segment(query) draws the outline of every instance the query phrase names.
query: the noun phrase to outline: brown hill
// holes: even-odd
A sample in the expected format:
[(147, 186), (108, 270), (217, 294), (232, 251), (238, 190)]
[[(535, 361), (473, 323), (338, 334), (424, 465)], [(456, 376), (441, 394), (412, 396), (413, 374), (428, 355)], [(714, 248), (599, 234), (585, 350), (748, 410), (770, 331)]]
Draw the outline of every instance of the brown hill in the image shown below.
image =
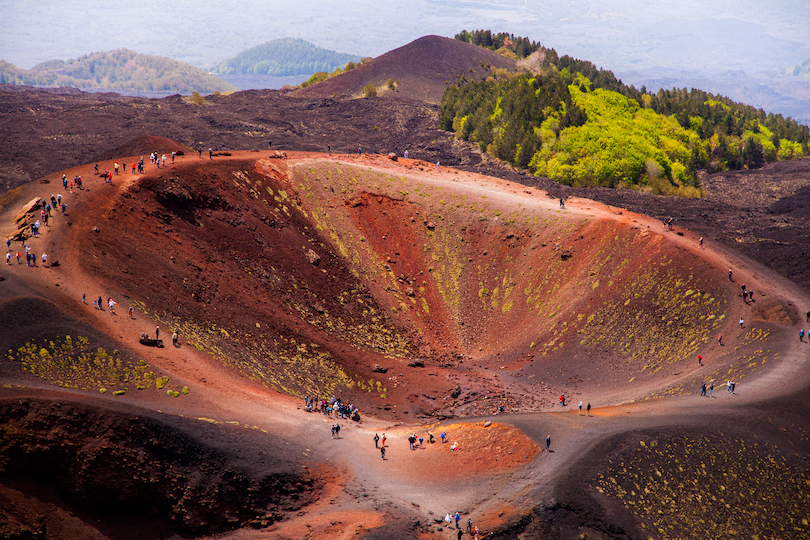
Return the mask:
[[(298, 95), (312, 97), (358, 97), (366, 85), (373, 84), (383, 97), (408, 98), (434, 104), (439, 103), (446, 88), (457, 83), (462, 76), (469, 80), (480, 80), (486, 78), (496, 68), (513, 71), (517, 69), (516, 62), (492, 51), (453, 39), (433, 35), (420, 38), (404, 46), (389, 52), (365, 64), (315, 85), (296, 91)], [(397, 91), (392, 91), (386, 87), (388, 79), (398, 80)]]
[(169, 154), (173, 152), (183, 153), (188, 152), (193, 152), (194, 150), (173, 140), (166, 137), (147, 135), (143, 135), (131, 141), (116, 148), (104, 152), (95, 158), (100, 161), (105, 160), (117, 159), (122, 156), (145, 156), (153, 152), (160, 154)]

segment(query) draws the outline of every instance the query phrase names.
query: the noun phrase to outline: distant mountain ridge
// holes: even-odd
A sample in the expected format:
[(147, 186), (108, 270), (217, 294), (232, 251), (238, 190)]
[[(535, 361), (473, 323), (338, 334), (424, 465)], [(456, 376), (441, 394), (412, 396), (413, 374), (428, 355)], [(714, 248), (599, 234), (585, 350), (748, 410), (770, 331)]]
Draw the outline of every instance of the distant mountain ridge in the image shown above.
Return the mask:
[(254, 47), (242, 52), (236, 56), (222, 62), (213, 69), (213, 73), (224, 75), (241, 74), (253, 74), (279, 76), (308, 75), (318, 72), (330, 72), (351, 62), (358, 62), (361, 57), (357, 55), (340, 53), (322, 48), (299, 38), (280, 38)]
[(0, 84), (9, 84), (54, 87), (52, 86), (66, 86), (80, 88), (95, 88), (128, 89), (147, 91), (162, 91), (189, 94), (193, 92), (207, 93), (233, 91), (237, 88), (202, 70), (188, 64), (164, 57), (140, 54), (124, 48), (111, 51), (92, 53), (76, 59), (65, 60), (52, 60), (38, 64), (29, 70), (21, 69), (5, 61), (0, 60)]
[(789, 77), (800, 77), (810, 82), (810, 58), (799, 64), (797, 64), (789, 67), (782, 70), (782, 74)]

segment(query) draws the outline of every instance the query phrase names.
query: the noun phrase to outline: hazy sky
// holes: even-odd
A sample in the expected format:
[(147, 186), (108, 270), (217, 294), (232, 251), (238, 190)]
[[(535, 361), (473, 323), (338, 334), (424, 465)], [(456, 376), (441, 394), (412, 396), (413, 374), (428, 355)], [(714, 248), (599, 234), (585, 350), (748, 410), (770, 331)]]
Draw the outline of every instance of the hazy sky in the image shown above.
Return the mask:
[(0, 0), (0, 57), (24, 69), (53, 58), (70, 59), (89, 53), (125, 47), (138, 52), (167, 56), (207, 68), (247, 48), (280, 37), (300, 37), (328, 49), (374, 57), (424, 35), (435, 34), (451, 37), (461, 30), (484, 28), (527, 36), (563, 53), (591, 60), (604, 67), (617, 70), (647, 67), (766, 70), (778, 69), (810, 58), (810, 2), (799, 0), (494, 0), (412, 0), (408, 2), (379, 0), (310, 0), (295, 2), (284, 0)]

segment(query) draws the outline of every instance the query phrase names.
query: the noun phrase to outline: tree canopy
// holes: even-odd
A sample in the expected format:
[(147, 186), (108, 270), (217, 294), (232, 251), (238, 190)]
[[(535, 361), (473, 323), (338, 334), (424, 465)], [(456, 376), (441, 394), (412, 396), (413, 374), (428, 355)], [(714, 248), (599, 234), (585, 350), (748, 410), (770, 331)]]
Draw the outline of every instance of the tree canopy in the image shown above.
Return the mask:
[(360, 56), (340, 53), (318, 47), (300, 38), (281, 38), (265, 43), (244, 51), (235, 57), (221, 62), (212, 72), (219, 74), (257, 74), (279, 76), (306, 75), (321, 72), (330, 72), (338, 68), (343, 68), (347, 63), (360, 61)]
[(541, 48), (541, 45), (525, 37), (520, 37), (507, 33), (493, 33), (489, 30), (475, 30), (470, 32), (463, 30), (459, 34), (455, 35), (455, 39), (495, 51), (503, 52), (508, 51), (515, 55), (516, 59), (522, 59)]
[(460, 138), (478, 143), (482, 150), (515, 166), (569, 185), (625, 187), (688, 196), (700, 196), (697, 171), (704, 168), (713, 171), (758, 167), (769, 161), (784, 160), (809, 155), (810, 130), (795, 121), (695, 89), (661, 90), (654, 94), (624, 84), (609, 71), (598, 69), (592, 63), (565, 56), (559, 58), (553, 49), (547, 49), (541, 73), (497, 74), (483, 81), (452, 86), (445, 92), (440, 109), (440, 126)]

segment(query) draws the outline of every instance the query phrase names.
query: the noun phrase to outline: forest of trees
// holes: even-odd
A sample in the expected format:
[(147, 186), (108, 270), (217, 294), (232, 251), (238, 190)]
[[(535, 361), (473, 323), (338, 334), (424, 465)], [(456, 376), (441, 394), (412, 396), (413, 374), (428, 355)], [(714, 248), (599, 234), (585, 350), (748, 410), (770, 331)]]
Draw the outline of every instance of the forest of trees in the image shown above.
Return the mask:
[(457, 40), (462, 41), (495, 51), (501, 52), (510, 51), (518, 59), (522, 59), (541, 48), (540, 44), (532, 41), (525, 37), (520, 37), (507, 33), (499, 33), (495, 34), (488, 30), (475, 30), (471, 32), (464, 30), (453, 37)]
[(337, 68), (341, 68), (350, 62), (356, 62), (360, 60), (360, 56), (340, 53), (318, 47), (300, 38), (284, 38), (271, 41), (244, 51), (235, 57), (221, 62), (212, 72), (219, 74), (257, 74), (279, 76), (305, 75), (320, 72), (331, 72)]
[(477, 143), (482, 150), (515, 166), (569, 185), (622, 187), (648, 189), (657, 193), (700, 196), (697, 170), (717, 171), (759, 167), (768, 161), (786, 160), (810, 154), (810, 130), (796, 121), (698, 90), (674, 89), (649, 93), (623, 84), (609, 71), (597, 69), (592, 63), (558, 55), (548, 49), (541, 74), (497, 74), (483, 81), (451, 86), (444, 95), (440, 110), (440, 128), (455, 132), (457, 137)]
[(96, 88), (129, 89), (153, 92), (171, 92), (190, 94), (195, 91), (206, 93), (233, 91), (237, 89), (216, 77), (193, 66), (164, 57), (139, 54), (126, 49), (119, 49), (114, 51), (93, 53), (71, 60), (53, 60), (36, 65), (30, 70), (21, 69), (5, 61), (0, 61), (0, 83), (39, 86), (65, 86), (81, 88)]

